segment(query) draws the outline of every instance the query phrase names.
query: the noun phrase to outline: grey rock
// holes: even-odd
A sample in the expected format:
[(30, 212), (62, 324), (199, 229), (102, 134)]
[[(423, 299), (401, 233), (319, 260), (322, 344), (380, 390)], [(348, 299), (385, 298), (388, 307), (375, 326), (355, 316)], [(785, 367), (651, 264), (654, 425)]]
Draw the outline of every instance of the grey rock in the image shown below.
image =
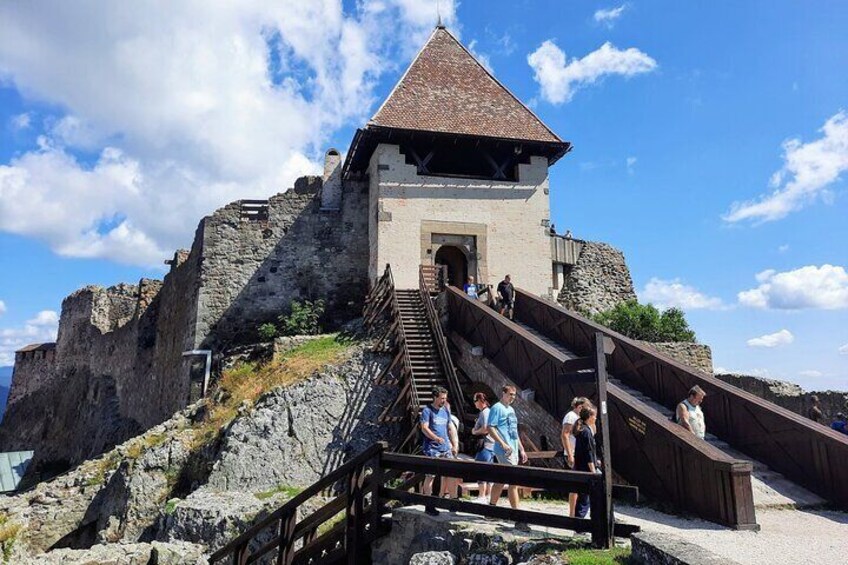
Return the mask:
[(585, 242), (577, 262), (565, 277), (563, 286), (557, 301), (567, 308), (589, 314), (595, 314), (615, 307), (618, 303), (632, 299), (636, 299), (631, 276), (622, 252), (605, 243)]
[(394, 441), (398, 429), (396, 425), (375, 424), (382, 409), (392, 402), (395, 391), (388, 387), (374, 387), (372, 383), (390, 360), (388, 356), (372, 354), (359, 347), (342, 366), (325, 371), (291, 387), (277, 389), (265, 395), (227, 430), (219, 456), (209, 477), (208, 488), (219, 491), (234, 490), (261, 491), (279, 486), (306, 487), (338, 466), (345, 460), (378, 440)]
[(205, 556), (201, 546), (183, 542), (171, 543), (151, 542), (153, 543), (123, 544), (109, 544), (95, 545), (85, 550), (58, 549), (42, 555), (25, 559), (19, 563), (29, 565), (148, 565), (152, 564), (161, 565), (207, 565), (208, 561)]
[(457, 562), (455, 556), (449, 552), (445, 551), (438, 552), (436, 551), (431, 551), (427, 552), (423, 552), (412, 555), (409, 561), (409, 565), (453, 565)]

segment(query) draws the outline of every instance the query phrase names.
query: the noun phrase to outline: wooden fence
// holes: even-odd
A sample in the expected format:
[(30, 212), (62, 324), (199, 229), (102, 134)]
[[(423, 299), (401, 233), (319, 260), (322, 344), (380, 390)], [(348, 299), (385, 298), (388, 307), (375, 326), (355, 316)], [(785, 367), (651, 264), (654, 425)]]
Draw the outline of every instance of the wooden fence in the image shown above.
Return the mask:
[[(497, 519), (525, 522), (532, 525), (591, 533), (593, 542), (598, 547), (608, 546), (610, 537), (609, 524), (613, 524), (613, 534), (624, 538), (639, 530), (636, 526), (614, 523), (611, 516), (593, 510), (590, 520), (558, 515), (424, 495), (409, 491), (415, 479), (397, 486), (387, 486), (386, 481), (405, 475), (431, 474), (461, 478), (471, 481), (487, 481), (590, 494), (592, 509), (604, 508), (604, 479), (600, 474), (433, 458), (388, 452), (386, 443), (377, 443), (306, 489), (212, 555), (209, 563), (228, 561), (234, 565), (245, 565), (273, 560), (277, 565), (347, 563), (352, 565), (370, 562), (370, 543), (389, 532), (382, 515), (401, 504), (417, 504)], [(298, 510), (312, 498), (334, 488), (339, 482), (343, 485), (341, 491), (309, 516), (298, 519)], [(333, 518), (344, 511), (344, 520), (333, 523)], [(330, 524), (322, 535), (317, 532)]]

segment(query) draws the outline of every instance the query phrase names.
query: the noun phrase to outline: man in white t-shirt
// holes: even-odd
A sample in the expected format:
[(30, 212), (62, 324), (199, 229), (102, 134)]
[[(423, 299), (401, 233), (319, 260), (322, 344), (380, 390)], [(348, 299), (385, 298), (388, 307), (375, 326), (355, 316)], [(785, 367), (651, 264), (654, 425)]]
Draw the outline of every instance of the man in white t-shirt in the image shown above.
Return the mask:
[[(579, 414), (582, 408), (591, 406), (590, 401), (584, 397), (575, 397), (571, 404), (572, 410), (565, 415), (562, 422), (561, 436), (566, 464), (568, 468), (574, 468), (574, 451), (576, 443), (576, 439), (572, 429), (579, 418)], [(569, 493), (569, 515), (574, 517), (577, 498), (577, 493)]]

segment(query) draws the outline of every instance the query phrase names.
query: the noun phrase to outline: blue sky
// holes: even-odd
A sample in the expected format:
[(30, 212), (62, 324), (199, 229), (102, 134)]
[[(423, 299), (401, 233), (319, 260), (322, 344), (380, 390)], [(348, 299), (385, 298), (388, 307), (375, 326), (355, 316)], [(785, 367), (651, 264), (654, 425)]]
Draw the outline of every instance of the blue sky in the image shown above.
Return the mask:
[[(848, 172), (848, 94), (848, 7), (844, 2), (725, 2), (441, 1), (447, 26), (555, 131), (575, 146), (551, 171), (552, 218), (560, 230), (571, 229), (576, 237), (608, 242), (624, 251), (641, 299), (683, 307), (700, 340), (712, 346), (717, 367), (790, 380), (809, 388), (848, 388), (848, 200), (844, 178)], [(86, 284), (109, 284), (162, 274), (161, 263), (175, 247), (188, 247), (199, 217), (234, 199), (269, 195), (285, 188), (296, 175), (314, 171), (326, 146), (347, 147), (354, 131), (375, 110), (432, 29), (436, 3), (410, 0), (365, 0), (361, 2), (277, 2), (264, 6), (215, 6), (187, 0), (165, 14), (144, 2), (130, 8), (100, 3), (4, 3), (0, 13), (0, 175), (0, 366), (17, 344), (51, 337), (63, 296)]]

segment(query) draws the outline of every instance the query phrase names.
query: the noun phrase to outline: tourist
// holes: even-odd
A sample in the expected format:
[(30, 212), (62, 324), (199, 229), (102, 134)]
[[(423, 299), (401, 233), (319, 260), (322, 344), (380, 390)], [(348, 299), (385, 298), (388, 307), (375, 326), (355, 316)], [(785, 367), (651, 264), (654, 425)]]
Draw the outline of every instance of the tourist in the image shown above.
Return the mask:
[(688, 397), (678, 404), (676, 411), (676, 422), (700, 438), (704, 440), (706, 430), (705, 425), (705, 418), (700, 406), (706, 394), (704, 390), (696, 384), (689, 390)]
[(515, 288), (511, 282), (511, 278), (508, 273), (498, 285), (497, 289), (501, 302), (500, 314), (508, 316), (511, 320), (513, 318), (513, 314), (515, 299)]
[(822, 411), (820, 407), (820, 403), (819, 399), (817, 395), (812, 395), (810, 398), (812, 404), (808, 412), (808, 417), (812, 420), (817, 423), (822, 423), (823, 415)]
[[(567, 468), (573, 469), (575, 465), (574, 456), (574, 449), (576, 442), (576, 431), (574, 427), (578, 420), (580, 412), (583, 407), (589, 407), (592, 405), (586, 397), (575, 397), (572, 401), (571, 405), (572, 409), (564, 417), (562, 421), (561, 436), (565, 460)], [(574, 517), (577, 498), (577, 493), (569, 493), (569, 515)]]
[[(514, 409), (511, 405), (515, 399), (517, 392), (515, 387), (511, 385), (505, 385), (502, 389), (501, 400), (490, 409), (487, 425), (488, 432), (495, 442), (493, 450), (496, 462), (505, 465), (516, 465), (527, 462), (527, 456), (519, 437), (517, 416)], [(518, 485), (508, 484), (508, 498), (512, 509), (518, 509), (519, 501)], [(489, 503), (496, 506), (504, 487), (504, 483), (496, 483), (492, 486)], [(529, 530), (528, 524), (521, 522), (516, 522), (516, 529)]]
[(473, 299), (478, 299), (478, 288), (474, 281), (474, 276), (469, 276), (465, 285), (463, 289), (466, 295)]
[[(584, 406), (580, 412), (580, 416), (575, 424), (576, 430), (576, 437), (574, 459), (574, 470), (595, 473), (600, 473), (600, 462), (597, 456), (597, 450), (593, 432), (596, 420), (596, 409)], [(590, 508), (590, 498), (588, 493), (580, 493), (577, 497), (574, 518), (585, 518)]]
[[(488, 432), (488, 419), (490, 412), (490, 404), (485, 394), (481, 392), (474, 393), (474, 405), (480, 411), (471, 434), (479, 437), (480, 444), (475, 457), (475, 461), (490, 463), (494, 461), (494, 440)], [(488, 500), (491, 490), (491, 483), (487, 482), (481, 482), (478, 489), (480, 502)]]
[(840, 412), (836, 414), (836, 420), (831, 424), (831, 428), (835, 430), (844, 434), (848, 435), (848, 422), (846, 421), (846, 417), (844, 413)]
[[(455, 458), (458, 451), (458, 446), (456, 429), (451, 430), (454, 426), (449, 409), (446, 405), (448, 391), (442, 387), (436, 387), (433, 391), (433, 402), (422, 410), (420, 420), (420, 427), (422, 434), (422, 454), (429, 457), (451, 459)], [(440, 496), (451, 497), (451, 493), (456, 493), (455, 479), (442, 478)], [(428, 495), (432, 494), (432, 487), (435, 477), (434, 475), (427, 475), (424, 480), (421, 493)], [(438, 513), (434, 508), (427, 508), (427, 513), (432, 514)]]
[(550, 226), (549, 232), (550, 236), (556, 236), (556, 231), (555, 224), (552, 223)]
[(571, 230), (566, 230), (564, 237), (567, 239), (572, 239), (572, 234)]

